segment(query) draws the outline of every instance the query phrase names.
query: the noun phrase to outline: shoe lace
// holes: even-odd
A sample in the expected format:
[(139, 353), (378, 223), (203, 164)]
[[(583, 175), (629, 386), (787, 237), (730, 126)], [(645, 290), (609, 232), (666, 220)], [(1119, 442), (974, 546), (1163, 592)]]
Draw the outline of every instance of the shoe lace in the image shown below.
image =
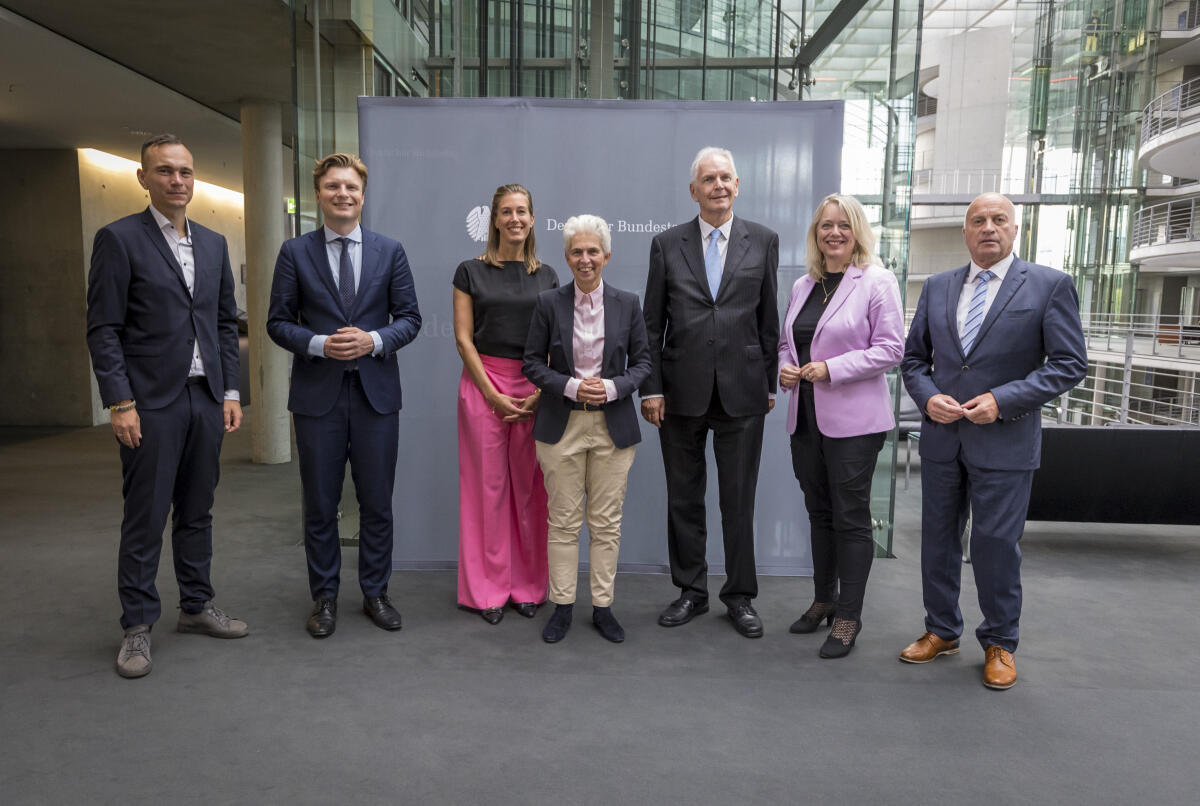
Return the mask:
[(227, 625), (229, 621), (229, 617), (219, 608), (213, 605), (209, 604), (207, 608), (214, 619), (223, 626)]
[(850, 641), (854, 638), (856, 631), (856, 623), (852, 620), (835, 618), (831, 633), (831, 637), (837, 639), (844, 645), (849, 645)]
[(124, 649), (127, 656), (141, 655), (149, 658), (149, 645), (147, 633), (141, 632), (127, 637)]

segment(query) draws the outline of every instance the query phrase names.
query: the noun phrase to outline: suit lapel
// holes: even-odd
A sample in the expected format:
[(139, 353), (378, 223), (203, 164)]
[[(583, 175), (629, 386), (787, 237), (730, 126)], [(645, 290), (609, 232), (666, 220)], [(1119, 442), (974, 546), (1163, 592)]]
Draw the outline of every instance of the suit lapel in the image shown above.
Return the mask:
[(996, 320), (1010, 302), (1017, 291), (1026, 279), (1027, 270), (1024, 262), (1014, 258), (988, 311), (973, 344), (973, 349), (980, 344)]
[(730, 233), (720, 284), (717, 296), (726, 288), (732, 275), (736, 271), (749, 248), (749, 233), (740, 218), (734, 217), (731, 224)]
[(573, 330), (575, 285), (573, 281), (563, 287), (555, 301), (559, 330), (559, 337), (568, 366), (568, 370), (565, 374), (573, 378), (575, 371), (573, 349)]
[(342, 309), (340, 295), (332, 278), (329, 260), (326, 247), (324, 226), (309, 234), (306, 249), (315, 271), (327, 289), (333, 299), (336, 306), (349, 318), (348, 313)]
[(680, 248), (684, 259), (700, 287), (711, 295), (705, 270), (702, 240), (698, 217), (689, 224), (681, 239)]
[[(184, 288), (185, 293), (187, 293), (187, 287), (182, 268), (167, 243), (165, 238), (149, 208), (143, 212), (143, 223), (146, 228), (146, 233), (151, 242), (161, 255), (172, 270)], [(194, 240), (192, 249), (195, 250)]]
[(860, 267), (848, 266), (842, 279), (822, 314), (814, 331), (813, 341), (836, 312), (857, 289), (864, 274), (864, 270)]
[(360, 253), (360, 275), (353, 307), (349, 313), (351, 319), (361, 305), (364, 293), (375, 281), (380, 271), (381, 257), (375, 234), (361, 229), (362, 241)]
[(957, 318), (957, 310), (963, 287), (969, 274), (970, 264), (956, 269), (953, 276), (947, 284), (945, 307), (945, 313), (947, 320), (947, 326), (962, 357), (963, 353)]
[(602, 358), (602, 375), (606, 376), (603, 371), (609, 367), (612, 354), (618, 339), (617, 330), (620, 323), (620, 311), (616, 292), (606, 284), (604, 291), (604, 342)]

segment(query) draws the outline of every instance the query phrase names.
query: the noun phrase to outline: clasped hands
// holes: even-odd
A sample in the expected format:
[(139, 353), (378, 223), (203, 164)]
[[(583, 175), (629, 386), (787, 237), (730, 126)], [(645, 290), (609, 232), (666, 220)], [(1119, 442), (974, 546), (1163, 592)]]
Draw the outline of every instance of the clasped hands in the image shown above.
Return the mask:
[(998, 419), (999, 413), (997, 401), (991, 392), (986, 392), (960, 404), (949, 395), (938, 393), (929, 398), (926, 405), (926, 412), (933, 421), (946, 424), (956, 421), (965, 417), (969, 422), (982, 425), (992, 423)]
[(324, 343), (324, 355), (329, 358), (344, 361), (349, 361), (373, 353), (375, 346), (374, 341), (369, 333), (351, 325), (340, 329), (327, 337)]
[(525, 398), (512, 397), (498, 392), (487, 399), (492, 412), (504, 421), (510, 423), (526, 421), (533, 415), (537, 408), (540, 400), (540, 392), (536, 391)]
[(802, 367), (791, 365), (784, 365), (780, 367), (779, 376), (779, 382), (782, 387), (790, 389), (796, 386), (800, 380), (806, 380), (814, 383), (828, 380), (830, 376), (826, 362), (822, 361), (808, 362)]

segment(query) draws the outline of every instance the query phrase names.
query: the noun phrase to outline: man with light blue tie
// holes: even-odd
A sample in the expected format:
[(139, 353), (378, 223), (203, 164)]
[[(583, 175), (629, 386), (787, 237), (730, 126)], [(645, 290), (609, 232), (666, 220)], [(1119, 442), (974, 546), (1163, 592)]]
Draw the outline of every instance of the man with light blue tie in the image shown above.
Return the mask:
[(975, 634), (985, 652), (983, 685), (1000, 691), (1016, 684), (1015, 653), (1021, 609), (1020, 548), (1033, 474), (1040, 462), (1042, 405), (1077, 385), (1086, 375), (1087, 359), (1074, 284), (1067, 274), (1019, 259), (1012, 251), (1017, 231), (1013, 204), (1001, 194), (989, 193), (977, 197), (967, 209), (963, 231), (971, 262), (966, 266), (931, 277), (924, 285), (909, 333), (901, 369), (908, 392), (924, 415), (920, 443), (922, 486), (922, 569), (926, 632), (901, 652), (902, 662), (923, 663), (958, 652), (963, 623), (958, 603), (961, 571), (961, 536), (969, 507), (972, 517), (971, 552), (980, 608), (984, 619)]
[(658, 428), (667, 483), (668, 543), (672, 580), (681, 594), (659, 614), (662, 627), (680, 626), (708, 610), (705, 497), (707, 473), (705, 450), (709, 431), (713, 432), (727, 575), (719, 596), (736, 631), (750, 639), (763, 636), (763, 623), (751, 603), (758, 593), (754, 549), (754, 505), (765, 414), (773, 407), (777, 381), (778, 314), (777, 299), (778, 235), (767, 228), (733, 215), (732, 208), (740, 187), (731, 152), (710, 147), (701, 149), (692, 163), (690, 196), (699, 206), (699, 217), (660, 233), (652, 240), (644, 310), (653, 368), (640, 389), (642, 417)]
[(304, 500), (305, 545), (313, 607), (305, 628), (315, 638), (329, 637), (336, 627), (341, 558), (336, 516), (348, 460), (360, 508), (359, 577), (364, 612), (383, 630), (400, 630), (401, 618), (388, 596), (393, 540), (392, 495), (398, 451), (398, 414), (402, 400), (396, 352), (417, 336), (421, 320), (406, 254), (398, 242), (362, 228), (359, 224), (367, 178), (367, 167), (353, 154), (332, 154), (319, 161), (312, 175), (324, 222), (323, 228), (283, 243), (275, 268), (267, 326), (268, 334), (278, 345), (294, 353), (289, 404), (293, 415)]

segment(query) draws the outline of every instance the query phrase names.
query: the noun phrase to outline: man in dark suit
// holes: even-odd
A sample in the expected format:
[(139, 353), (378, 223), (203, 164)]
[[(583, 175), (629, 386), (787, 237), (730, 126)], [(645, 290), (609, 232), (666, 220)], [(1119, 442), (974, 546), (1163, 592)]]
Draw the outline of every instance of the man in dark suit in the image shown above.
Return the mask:
[(594, 625), (605, 639), (619, 644), (626, 636), (612, 612), (622, 514), (628, 475), (641, 434), (631, 396), (650, 372), (650, 357), (644, 322), (637, 296), (602, 282), (602, 271), (611, 256), (611, 231), (605, 220), (593, 215), (572, 216), (564, 225), (565, 256), (575, 282), (539, 294), (527, 339), (523, 363), (523, 374), (542, 391), (533, 432), (548, 495), (549, 598), (557, 607), (543, 630), (543, 640), (552, 644), (564, 638), (571, 624), (578, 573), (578, 536), (583, 523), (585, 498), (590, 543), (589, 564)]
[(288, 407), (293, 414), (304, 499), (305, 544), (313, 609), (306, 626), (313, 638), (325, 638), (335, 631), (341, 560), (337, 518), (347, 460), (351, 468), (360, 509), (359, 576), (364, 612), (385, 631), (401, 629), (401, 618), (388, 597), (393, 541), (392, 496), (398, 450), (398, 412), (401, 407), (401, 386), (395, 353), (417, 335), (421, 320), (406, 254), (398, 242), (361, 228), (359, 224), (368, 169), (355, 155), (332, 154), (319, 161), (313, 173), (315, 190), (325, 223), (321, 229), (283, 243), (275, 268), (267, 326), (271, 339), (294, 354)]
[(214, 605), (211, 580), (212, 528), (211, 509), (219, 473), (219, 454), (224, 433), (237, 430), (242, 420), (238, 389), (239, 353), (233, 281), (225, 238), (188, 219), (185, 212), (194, 190), (193, 155), (175, 135), (158, 135), (143, 144), (137, 179), (150, 196), (149, 208), (101, 228), (95, 236), (87, 292), (87, 340), (102, 402), (109, 408), (112, 427), (121, 447), (124, 505), (118, 563), (118, 588), (125, 634), (117, 660), (117, 672), (125, 677), (141, 677), (151, 672), (150, 631), (162, 612), (155, 581), (167, 514), (172, 511), (172, 549), (180, 597), (179, 631), (236, 639), (248, 633), (245, 622), (229, 617)]
[(1033, 474), (1040, 462), (1042, 405), (1078, 384), (1086, 375), (1087, 358), (1074, 285), (1067, 274), (1017, 258), (1012, 250), (1018, 228), (1012, 203), (999, 193), (985, 193), (968, 207), (963, 232), (971, 263), (927, 279), (920, 296), (901, 365), (905, 387), (924, 415), (920, 444), (922, 487), (922, 569), (926, 633), (902, 651), (900, 660), (921, 664), (958, 651), (963, 622), (958, 604), (961, 569), (961, 537), (969, 506), (972, 520), (972, 562), (983, 620), (975, 634), (985, 651), (984, 686), (1004, 690), (1016, 683), (1015, 660), (1021, 604), (1020, 547)]
[(751, 602), (757, 594), (753, 526), (754, 504), (765, 414), (773, 407), (777, 380), (778, 319), (777, 300), (778, 235), (766, 227), (732, 216), (739, 183), (732, 155), (725, 149), (705, 148), (698, 153), (692, 165), (690, 191), (700, 210), (698, 218), (657, 235), (652, 241), (644, 309), (652, 362), (651, 374), (641, 388), (643, 418), (658, 428), (667, 481), (669, 554), (673, 582), (682, 592), (659, 616), (661, 626), (680, 626), (708, 609), (705, 495), (707, 434), (713, 431), (727, 577), (719, 595), (736, 630), (746, 637), (761, 637), (764, 627)]

